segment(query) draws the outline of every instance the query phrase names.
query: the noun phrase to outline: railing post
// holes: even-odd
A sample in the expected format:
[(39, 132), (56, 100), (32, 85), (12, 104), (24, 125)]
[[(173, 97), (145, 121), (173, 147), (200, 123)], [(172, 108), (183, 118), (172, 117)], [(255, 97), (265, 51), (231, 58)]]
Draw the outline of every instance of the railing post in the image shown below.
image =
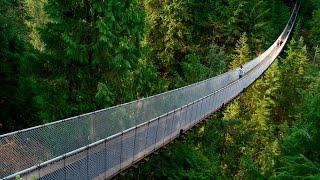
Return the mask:
[(167, 115), (166, 113), (165, 118), (166, 116), (165, 123), (164, 135), (162, 145), (163, 147), (165, 143), (165, 139), (167, 138), (166, 132), (168, 125), (167, 127), (168, 123), (167, 125), (168, 121), (168, 113)]
[(154, 151), (156, 150), (157, 138), (159, 126), (159, 122), (160, 118), (158, 116), (157, 120), (158, 122), (155, 136), (155, 140), (153, 152)]
[(200, 101), (198, 101), (198, 113), (199, 113), (197, 117), (197, 121), (196, 119), (195, 124), (198, 124), (202, 116), (202, 110), (203, 100), (204, 100), (202, 97)]
[(135, 154), (136, 140), (137, 126), (135, 126), (134, 131), (135, 131), (134, 135), (134, 139), (133, 152), (133, 160), (132, 160), (134, 164), (134, 159), (135, 161), (134, 157), (135, 159)]
[(182, 124), (182, 116), (181, 111), (182, 113), (182, 107), (181, 107), (178, 109), (179, 113), (179, 118), (178, 122), (179, 124), (178, 131), (180, 132)]
[(87, 172), (87, 179), (89, 179), (89, 146), (88, 144), (86, 149), (87, 153), (87, 170), (86, 168)]
[(200, 112), (199, 119), (197, 123), (201, 122), (199, 121), (203, 119), (204, 115), (204, 108), (205, 98), (202, 98), (200, 106)]
[(168, 116), (169, 117), (173, 117), (171, 118), (167, 119), (169, 120), (169, 124), (168, 133), (169, 141), (171, 141), (171, 136), (172, 132), (170, 131), (172, 131), (172, 127), (173, 123), (172, 123), (174, 119), (174, 116), (171, 116), (173, 115), (169, 113)]
[(192, 112), (191, 117), (192, 118), (190, 123), (190, 129), (192, 127), (194, 123), (194, 119), (193, 118), (195, 118), (197, 113), (197, 111), (196, 102), (193, 102), (192, 105), (192, 109), (191, 114)]
[(193, 116), (194, 111), (193, 113), (194, 107), (194, 102), (193, 102), (189, 105), (191, 106), (190, 111), (190, 113), (189, 117), (190, 116), (188, 129), (189, 128), (193, 125), (192, 124), (193, 118), (192, 120)]
[(210, 97), (210, 101), (209, 102), (210, 106), (209, 111), (210, 109), (210, 114), (215, 111), (214, 106), (214, 99), (213, 101), (214, 97), (213, 99), (214, 94), (211, 94)]
[(189, 115), (188, 117), (189, 111), (189, 105), (185, 106), (185, 124), (184, 128), (187, 129), (188, 129), (189, 121), (188, 119)]
[(202, 99), (201, 102), (201, 106), (200, 111), (201, 113), (199, 121), (203, 119), (205, 117), (205, 113), (206, 113), (204, 110), (204, 105), (206, 101), (206, 97)]
[(209, 104), (210, 95), (209, 94), (206, 98), (204, 110), (205, 111), (204, 114), (204, 118), (206, 118), (209, 114), (210, 105)]
[(198, 118), (198, 113), (201, 114), (201, 112), (199, 106), (200, 101), (198, 100), (195, 102), (197, 107), (196, 106), (196, 110), (195, 114), (196, 112), (195, 116), (195, 120), (194, 120), (192, 125), (195, 126), (193, 125), (197, 124)]
[(198, 113), (199, 109), (199, 106), (198, 108), (199, 104), (199, 102), (198, 104), (199, 100), (200, 99), (196, 100), (194, 104), (195, 110), (195, 117), (193, 118), (196, 118), (192, 121), (192, 125), (193, 127), (196, 123), (198, 119), (197, 117), (199, 112)]
[[(63, 158), (63, 162), (64, 172), (64, 179), (66, 180), (67, 179), (67, 175), (66, 162), (66, 157), (64, 154)], [(40, 180), (40, 177), (39, 178)]]
[(172, 132), (173, 128), (173, 127), (175, 119), (175, 115), (174, 112), (176, 111), (171, 112), (172, 114), (171, 126), (170, 133), (170, 141), (172, 141), (174, 132), (173, 130)]
[(175, 135), (177, 131), (180, 131), (179, 127), (178, 123), (179, 125), (179, 122), (180, 114), (179, 117), (177, 117), (179, 109), (175, 109), (173, 113), (174, 117), (175, 117), (174, 120), (174, 124), (175, 124), (173, 133), (173, 137), (177, 136)]
[(208, 101), (209, 106), (208, 110), (209, 112), (208, 117), (212, 112), (213, 114), (213, 95), (211, 94), (209, 98), (209, 103)]
[[(186, 125), (187, 114), (186, 107), (183, 108), (182, 106), (181, 111), (185, 111), (184, 116), (183, 118), (182, 116), (183, 122), (183, 127), (182, 128), (184, 129)], [(181, 130), (181, 127), (180, 128)]]
[(203, 109), (204, 107), (203, 112), (203, 118), (202, 119), (206, 118), (207, 114), (208, 110), (207, 112), (208, 104), (208, 97), (209, 97), (208, 95), (205, 99), (204, 105)]
[(105, 176), (105, 180), (107, 177), (107, 164), (106, 166), (107, 162), (107, 138), (104, 142), (104, 166)]
[[(148, 139), (149, 129), (150, 121), (148, 121), (147, 130), (146, 138), (144, 139), (146, 139), (145, 144), (144, 151), (146, 151), (147, 149), (147, 145)], [(146, 157), (146, 153), (144, 152), (143, 157), (145, 158)]]
[(122, 159), (123, 145), (123, 130), (121, 134), (121, 137), (120, 144), (121, 142), (120, 147), (120, 165), (119, 172), (121, 172), (122, 168)]

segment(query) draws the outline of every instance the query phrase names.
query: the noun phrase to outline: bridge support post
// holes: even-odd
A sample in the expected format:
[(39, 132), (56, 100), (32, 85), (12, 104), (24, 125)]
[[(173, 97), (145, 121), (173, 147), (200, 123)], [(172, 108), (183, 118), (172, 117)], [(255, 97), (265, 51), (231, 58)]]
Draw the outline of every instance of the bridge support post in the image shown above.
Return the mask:
[(86, 152), (87, 159), (86, 157), (87, 164), (86, 171), (87, 171), (86, 176), (87, 174), (87, 179), (89, 179), (89, 145), (87, 145), (86, 150), (87, 154)]
[(171, 121), (170, 119), (171, 124), (169, 130), (169, 142), (172, 142), (173, 135), (172, 131), (173, 125), (173, 121), (175, 120), (174, 111), (173, 114)]
[(136, 142), (137, 138), (136, 140), (137, 126), (135, 126), (134, 131), (135, 131), (134, 135), (134, 139), (133, 152), (133, 158), (132, 160), (134, 163), (135, 159), (135, 154)]
[(187, 105), (186, 120), (186, 130), (188, 130), (189, 129), (192, 117), (192, 112), (193, 106), (192, 108), (192, 103)]
[(122, 130), (121, 137), (120, 144), (121, 142), (120, 147), (120, 157), (119, 155), (120, 159), (120, 165), (119, 172), (123, 171), (122, 170), (122, 159), (123, 145), (123, 132)]
[[(183, 131), (182, 127), (183, 125), (182, 120), (183, 122), (182, 112), (182, 108), (180, 107), (178, 111), (179, 111), (179, 124), (178, 131), (180, 128), (180, 132), (181, 130)], [(179, 132), (179, 137), (180, 135), (180, 134)]]
[(168, 121), (168, 116), (170, 115), (166, 114), (165, 117), (165, 123), (164, 136), (163, 134), (164, 137), (162, 142), (162, 146), (164, 146), (165, 142), (166, 134), (167, 127), (168, 123), (167, 125)]
[[(144, 151), (148, 150), (147, 149), (147, 142), (148, 138), (149, 130), (150, 121), (148, 121), (147, 127), (146, 131), (147, 129), (146, 139), (145, 137), (145, 142)], [(143, 160), (146, 156), (146, 155), (144, 152), (143, 156)]]
[(157, 150), (156, 149), (157, 141), (158, 132), (159, 126), (159, 122), (160, 118), (158, 116), (157, 121), (158, 122), (157, 125), (155, 137), (154, 143), (154, 147), (153, 151)]
[[(182, 125), (183, 125), (182, 129), (183, 127), (183, 131), (186, 126), (187, 118), (187, 114), (186, 110), (184, 110), (188, 107), (182, 107), (181, 109), (181, 113), (183, 111), (186, 111), (183, 113), (184, 115), (184, 117), (182, 117), (183, 121)], [(180, 126), (180, 128), (181, 128), (181, 127)]]
[[(63, 162), (64, 172), (64, 179), (66, 180), (67, 178), (66, 164), (66, 157), (64, 154), (63, 158)], [(40, 175), (39, 178), (40, 180)]]

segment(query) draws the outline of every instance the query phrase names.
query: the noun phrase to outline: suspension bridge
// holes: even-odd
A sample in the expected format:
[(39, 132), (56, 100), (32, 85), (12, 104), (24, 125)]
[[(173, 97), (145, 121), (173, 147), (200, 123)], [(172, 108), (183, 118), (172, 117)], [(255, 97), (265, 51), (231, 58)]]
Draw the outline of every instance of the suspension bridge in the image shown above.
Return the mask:
[[(113, 177), (144, 158), (173, 140), (182, 132), (191, 128), (240, 94), (264, 73), (275, 60), (284, 47), (292, 30), (301, 3), (297, 1), (287, 25), (276, 41), (261, 55), (244, 65), (243, 68), (246, 73), (243, 77), (239, 79), (239, 69), (235, 69), (220, 75), (194, 84), (160, 94), (124, 104), (47, 124), (26, 129), (6, 134), (0, 136), (0, 179), (15, 179), (19, 176), (23, 179), (109, 179)], [(284, 43), (279, 44), (280, 40)]]

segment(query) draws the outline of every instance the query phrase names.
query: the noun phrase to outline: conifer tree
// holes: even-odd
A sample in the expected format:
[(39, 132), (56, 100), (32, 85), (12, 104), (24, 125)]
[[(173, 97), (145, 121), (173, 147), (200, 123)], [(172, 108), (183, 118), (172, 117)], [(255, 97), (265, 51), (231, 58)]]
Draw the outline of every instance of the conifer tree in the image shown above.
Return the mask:
[(290, 112), (293, 110), (294, 104), (301, 102), (301, 94), (300, 92), (304, 89), (306, 81), (304, 79), (306, 69), (307, 61), (308, 63), (306, 47), (303, 42), (302, 37), (297, 41), (294, 39), (291, 40), (288, 46), (289, 50), (287, 52), (287, 57), (281, 61), (280, 65), (280, 74), (281, 80), (280, 85), (283, 90), (279, 92), (279, 98), (277, 119), (281, 121), (292, 121), (293, 112)]
[[(149, 25), (149, 29), (145, 39), (145, 42), (148, 47), (150, 47), (151, 53), (150, 59), (155, 63), (162, 78), (174, 82), (174, 79), (178, 76), (183, 76), (182, 71), (181, 65), (189, 47), (188, 46), (188, 40), (190, 36), (190, 31), (187, 26), (187, 24), (191, 19), (190, 15), (188, 11), (188, 1), (182, 1), (176, 0), (172, 1), (144, 0), (144, 6), (146, 13), (146, 20)], [(171, 84), (169, 88), (173, 88)]]
[[(264, 77), (256, 82), (253, 86), (246, 90), (246, 92), (238, 99), (233, 101), (224, 113), (224, 118), (226, 121), (239, 120), (239, 123), (230, 128), (237, 132), (229, 135), (228, 139), (233, 139), (230, 143), (236, 144), (234, 146), (239, 149), (241, 158), (234, 162), (233, 163), (239, 164), (236, 169), (232, 169), (238, 178), (246, 178), (255, 176), (258, 174), (262, 176), (262, 174), (267, 175), (272, 174), (272, 171), (275, 164), (274, 158), (278, 156), (280, 150), (279, 145), (273, 135), (276, 126), (271, 119), (275, 106), (275, 95), (279, 89), (279, 71), (277, 68), (277, 64), (273, 64)], [(236, 154), (227, 154), (233, 156)], [(246, 144), (242, 144), (245, 140)], [(251, 172), (250, 168), (253, 168)]]
[[(238, 68), (242, 65), (249, 61), (249, 47), (247, 43), (247, 40), (246, 33), (243, 33), (238, 41), (236, 45), (235, 52), (236, 53), (232, 55), (232, 61), (229, 66), (231, 70), (232, 69)], [(224, 115), (226, 120), (227, 118), (228, 120), (235, 119), (242, 117), (246, 117), (241, 113), (246, 113), (245, 104), (244, 99), (248, 99), (243, 97), (241, 98), (237, 98), (227, 107), (226, 112)], [(248, 92), (245, 94), (251, 94), (251, 92)], [(250, 95), (248, 96), (251, 97)]]
[(46, 13), (44, 9), (44, 7), (47, 2), (47, 0), (25, 0), (24, 7), (25, 5), (26, 12), (30, 18), (27, 18), (26, 21), (27, 26), (30, 28), (30, 32), (29, 37), (31, 42), (35, 49), (39, 50), (40, 51), (44, 51), (45, 45), (41, 40), (41, 38), (38, 29), (45, 25), (49, 20)]
[[(30, 96), (29, 91), (25, 91), (26, 86), (20, 83), (27, 77), (21, 71), (27, 67), (27, 62), (31, 62), (33, 58), (30, 51), (30, 47), (27, 41), (27, 36), (28, 28), (24, 25), (25, 13), (23, 6), (23, 2), (19, 0), (0, 0), (0, 78), (0, 90), (0, 120), (1, 118), (0, 127), (0, 133), (21, 129), (24, 127), (37, 124), (36, 120), (32, 120), (32, 108), (28, 105)], [(29, 66), (29, 72), (34, 70), (33, 66)]]
[(300, 93), (304, 94), (302, 102), (300, 104), (296, 104), (295, 121), (291, 129), (288, 134), (283, 140), (281, 146), (282, 150), (281, 159), (279, 159), (278, 171), (275, 177), (282, 178), (293, 178), (291, 177), (299, 178), (308, 177), (311, 179), (320, 179), (320, 171), (319, 150), (320, 144), (319, 140), (320, 136), (320, 130), (319, 132), (320, 125), (319, 121), (320, 115), (319, 107), (320, 103), (320, 78), (319, 74), (311, 78), (311, 82), (312, 81), (308, 87)]
[(235, 54), (232, 57), (232, 61), (230, 65), (230, 69), (233, 69), (238, 68), (242, 65), (243, 65), (250, 60), (249, 51), (249, 47), (247, 43), (248, 40), (247, 37), (246, 33), (243, 33), (240, 38), (237, 42), (235, 50)]
[[(169, 1), (145, 0), (144, 5), (146, 13), (146, 19), (149, 25), (149, 29), (145, 39), (145, 44), (150, 48), (151, 52), (149, 57), (156, 65), (162, 79), (166, 81), (165, 88), (170, 89), (205, 79), (220, 72), (225, 72), (226, 69), (224, 60), (226, 59), (224, 52), (226, 48), (217, 48), (217, 44), (221, 45), (223, 39), (221, 38), (223, 29), (221, 23), (216, 23), (226, 16), (225, 7), (222, 1), (206, 0), (200, 2), (193, 0), (180, 1), (180, 0)], [(215, 58), (213, 53), (217, 53), (220, 58)], [(217, 8), (221, 8), (221, 11), (216, 11)], [(196, 67), (200, 68), (198, 73)]]
[(318, 24), (320, 23), (320, 7), (318, 10), (314, 11), (313, 17), (312, 18), (312, 22), (309, 24), (313, 25), (311, 29), (311, 32), (309, 38), (312, 44), (314, 53), (312, 57), (313, 57), (313, 61), (318, 63), (319, 65), (320, 61), (320, 31), (317, 25)]
[[(63, 0), (48, 0), (45, 7), (49, 20), (44, 27), (39, 28), (41, 39), (45, 44), (44, 58), (42, 59), (43, 69), (42, 76), (39, 80), (39, 93), (34, 99), (35, 104), (39, 110), (38, 116), (45, 121), (51, 121), (56, 119), (81, 113), (95, 110), (103, 107), (125, 102), (150, 94), (155, 91), (150, 81), (156, 78), (155, 71), (147, 60), (143, 58), (145, 52), (141, 45), (144, 29), (144, 15), (138, 4), (137, 0), (115, 1), (83, 0), (85, 1), (72, 0), (67, 3)], [(141, 91), (144, 87), (152, 92)], [(143, 77), (141, 73), (145, 74)]]
[(276, 129), (280, 129), (272, 118), (276, 104), (276, 95), (280, 90), (280, 84), (279, 82), (280, 74), (277, 63), (274, 63), (267, 71), (265, 76), (260, 80), (257, 81), (253, 86), (252, 100), (253, 102), (249, 108), (252, 113), (250, 119), (247, 123), (245, 129), (251, 129), (254, 135), (249, 142), (251, 151), (254, 154), (258, 154), (253, 160), (264, 174), (269, 176), (273, 173), (273, 169), (275, 165), (274, 159), (279, 155), (280, 149), (279, 145), (277, 141), (279, 134), (284, 133), (278, 131), (276, 135), (274, 135)]

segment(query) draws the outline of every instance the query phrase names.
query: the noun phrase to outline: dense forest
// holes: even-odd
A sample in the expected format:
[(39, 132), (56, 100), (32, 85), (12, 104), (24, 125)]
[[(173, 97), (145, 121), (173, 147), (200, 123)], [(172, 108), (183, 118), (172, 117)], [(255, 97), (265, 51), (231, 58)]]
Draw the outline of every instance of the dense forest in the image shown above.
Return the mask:
[[(0, 134), (58, 120), (64, 118), (131, 101), (194, 83), (225, 72), (247, 62), (260, 54), (272, 44), (286, 25), (295, 2), (286, 0), (109, 0), (0, 0), (0, 121)], [(290, 179), (295, 178), (320, 179), (320, 46), (320, 0), (302, 0), (297, 23), (283, 53), (265, 74), (241, 95), (198, 127), (137, 167), (126, 172), (123, 178), (148, 179), (261, 179), (271, 178)]]

